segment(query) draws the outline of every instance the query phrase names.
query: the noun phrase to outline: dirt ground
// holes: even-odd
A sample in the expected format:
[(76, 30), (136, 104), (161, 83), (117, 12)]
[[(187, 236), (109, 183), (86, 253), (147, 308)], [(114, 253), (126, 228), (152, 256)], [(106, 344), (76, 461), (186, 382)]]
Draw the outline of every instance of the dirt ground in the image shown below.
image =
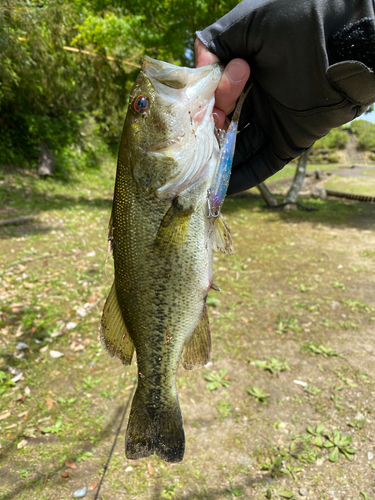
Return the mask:
[[(100, 500), (216, 499), (262, 499), (295, 498), (339, 500), (375, 499), (375, 205), (335, 200), (301, 200), (316, 211), (265, 210), (261, 199), (250, 195), (241, 199), (228, 199), (223, 212), (234, 237), (235, 256), (214, 255), (214, 281), (222, 291), (209, 293), (209, 310), (213, 342), (212, 361), (203, 369), (191, 373), (179, 367), (178, 388), (186, 435), (186, 454), (182, 463), (170, 465), (152, 457), (134, 462), (124, 456), (125, 421), (100, 491)], [(88, 487), (86, 498), (93, 500), (125, 406), (136, 380), (136, 366), (125, 367), (102, 351), (97, 339), (101, 308), (112, 281), (111, 263), (105, 276), (106, 233), (113, 187), (113, 167), (103, 170), (100, 187), (94, 174), (68, 187), (55, 181), (44, 183), (31, 177), (5, 177), (0, 185), (1, 217), (36, 215), (34, 222), (0, 228), (0, 314), (0, 464), (0, 500), (70, 500), (76, 490)]]

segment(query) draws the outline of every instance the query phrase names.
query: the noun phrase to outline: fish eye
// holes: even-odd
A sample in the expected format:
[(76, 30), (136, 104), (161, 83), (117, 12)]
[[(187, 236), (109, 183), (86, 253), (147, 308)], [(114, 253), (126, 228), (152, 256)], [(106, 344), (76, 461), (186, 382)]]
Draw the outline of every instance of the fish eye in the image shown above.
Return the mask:
[(139, 113), (143, 113), (148, 108), (149, 100), (145, 95), (139, 95), (135, 100), (133, 106), (135, 111), (136, 111)]

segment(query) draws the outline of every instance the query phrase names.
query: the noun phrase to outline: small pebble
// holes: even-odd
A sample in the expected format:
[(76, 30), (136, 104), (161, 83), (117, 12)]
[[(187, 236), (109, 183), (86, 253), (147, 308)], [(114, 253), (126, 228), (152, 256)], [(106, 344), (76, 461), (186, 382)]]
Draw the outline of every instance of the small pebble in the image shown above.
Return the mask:
[(82, 498), (86, 496), (87, 492), (87, 487), (84, 487), (80, 489), (75, 491), (73, 495), (74, 498)]
[(68, 330), (72, 330), (72, 329), (76, 328), (77, 324), (76, 322), (68, 322), (66, 326), (66, 327)]
[(298, 385), (300, 385), (304, 387), (306, 387), (308, 384), (305, 382), (298, 380), (294, 380), (293, 382)]
[(65, 355), (62, 352), (53, 350), (50, 350), (49, 353), (52, 358), (59, 358)]
[(375, 455), (371, 452), (368, 452), (368, 460), (373, 460), (374, 456)]
[(28, 348), (27, 344), (23, 343), (24, 342), (19, 342), (16, 347), (17, 350), (23, 350)]
[(308, 492), (306, 488), (302, 488), (299, 490), (299, 494), (302, 496), (307, 496)]
[(80, 306), (80, 307), (77, 308), (77, 311), (76, 311), (79, 316), (83, 317), (87, 316), (88, 312), (85, 308)]
[(133, 467), (131, 466), (129, 466), (125, 468), (125, 472), (131, 472), (133, 469)]

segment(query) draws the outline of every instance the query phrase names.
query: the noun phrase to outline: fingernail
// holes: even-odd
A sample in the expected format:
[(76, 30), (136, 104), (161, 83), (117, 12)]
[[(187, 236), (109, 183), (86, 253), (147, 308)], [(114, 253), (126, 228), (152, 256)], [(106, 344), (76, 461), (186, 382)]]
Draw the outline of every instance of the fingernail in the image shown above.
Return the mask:
[(247, 74), (248, 72), (247, 68), (242, 64), (236, 62), (232, 62), (228, 64), (228, 65), (225, 72), (226, 76), (231, 82), (236, 84), (241, 82)]

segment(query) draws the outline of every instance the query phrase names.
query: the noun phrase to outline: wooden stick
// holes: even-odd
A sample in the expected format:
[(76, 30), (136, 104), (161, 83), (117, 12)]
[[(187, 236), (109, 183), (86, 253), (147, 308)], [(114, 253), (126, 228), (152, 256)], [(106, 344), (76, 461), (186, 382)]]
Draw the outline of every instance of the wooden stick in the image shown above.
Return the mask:
[(21, 216), (16, 218), (0, 220), (0, 226), (3, 226), (13, 224), (21, 224), (26, 222), (35, 220), (35, 217), (33, 216)]

